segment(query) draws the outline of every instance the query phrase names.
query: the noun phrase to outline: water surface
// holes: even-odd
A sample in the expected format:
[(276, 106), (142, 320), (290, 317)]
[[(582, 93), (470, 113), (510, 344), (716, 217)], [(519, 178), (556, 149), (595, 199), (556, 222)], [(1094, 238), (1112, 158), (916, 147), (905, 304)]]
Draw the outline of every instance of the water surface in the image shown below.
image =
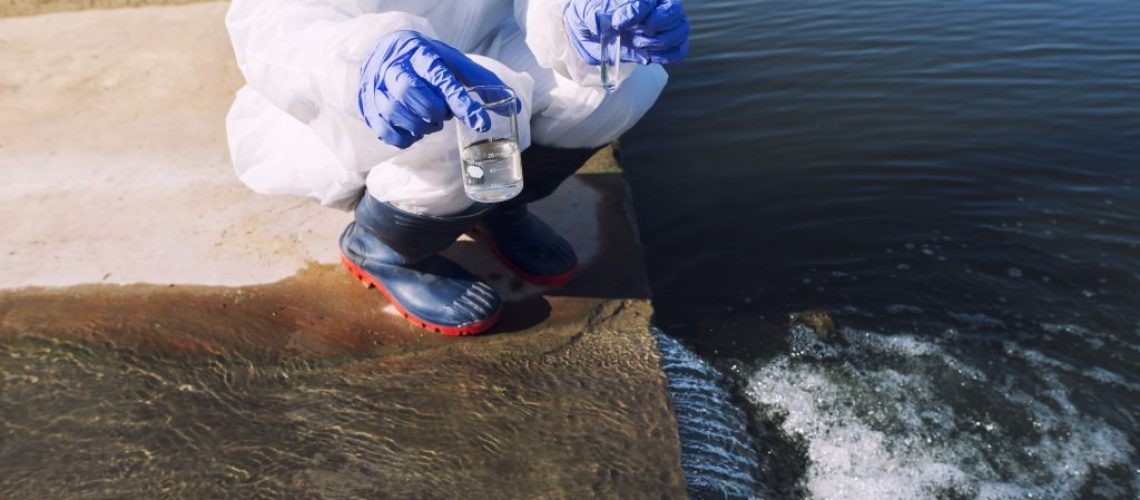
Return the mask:
[[(725, 366), (734, 365), (759, 417), (799, 451), (771, 457), (774, 469), (777, 495), (831, 498), (991, 497), (996, 498), (1133, 498), (1140, 493), (1140, 193), (1140, 5), (1135, 0), (943, 1), (868, 0), (739, 2), (694, 0), (686, 4), (694, 25), (691, 59), (671, 70), (671, 84), (649, 116), (624, 138), (624, 161), (631, 179), (654, 292), (658, 326)], [(841, 328), (825, 339), (786, 324), (788, 313), (810, 309), (831, 310)]]

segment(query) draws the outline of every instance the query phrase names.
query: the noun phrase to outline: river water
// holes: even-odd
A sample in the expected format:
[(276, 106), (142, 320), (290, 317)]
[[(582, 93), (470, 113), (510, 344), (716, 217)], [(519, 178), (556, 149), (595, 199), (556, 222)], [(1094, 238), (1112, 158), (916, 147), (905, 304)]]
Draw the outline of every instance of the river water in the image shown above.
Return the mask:
[[(735, 376), (761, 433), (769, 495), (780, 497), (847, 498), (1134, 498), (1140, 495), (1140, 4), (1135, 0), (836, 0), (692, 1), (685, 3), (694, 27), (690, 59), (671, 69), (671, 83), (650, 115), (623, 139), (623, 161), (633, 187), (653, 287), (657, 325)], [(827, 334), (788, 324), (789, 313), (827, 310), (837, 326)]]

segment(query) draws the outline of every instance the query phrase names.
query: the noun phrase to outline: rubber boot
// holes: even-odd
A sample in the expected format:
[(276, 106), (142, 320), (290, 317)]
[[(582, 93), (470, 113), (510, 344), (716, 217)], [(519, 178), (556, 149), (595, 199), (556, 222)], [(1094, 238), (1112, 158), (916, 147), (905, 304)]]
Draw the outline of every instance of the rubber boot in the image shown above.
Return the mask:
[(518, 196), (496, 206), (476, 227), (477, 237), (490, 245), (494, 253), (505, 266), (527, 282), (542, 286), (562, 286), (572, 279), (577, 269), (577, 257), (571, 245), (542, 220), (529, 212), (526, 205), (552, 194), (567, 178), (574, 174), (599, 148), (569, 149), (532, 145), (521, 154), (524, 173), (524, 189)]
[(491, 205), (477, 204), (458, 216), (439, 217), (411, 214), (379, 201), (365, 193), (355, 210), (355, 221), (347, 226), (340, 239), (343, 265), (358, 279), (381, 292), (400, 313), (414, 324), (448, 335), (471, 335), (486, 331), (494, 325), (501, 313), (501, 300), (492, 288), (455, 263), (438, 255), (489, 211)]

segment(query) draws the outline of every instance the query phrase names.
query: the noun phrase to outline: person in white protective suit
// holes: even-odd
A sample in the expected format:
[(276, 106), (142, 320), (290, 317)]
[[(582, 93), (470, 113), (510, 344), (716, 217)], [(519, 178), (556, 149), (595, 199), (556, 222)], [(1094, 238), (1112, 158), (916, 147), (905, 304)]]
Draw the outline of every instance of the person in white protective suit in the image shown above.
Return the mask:
[[(355, 218), (341, 237), (342, 262), (355, 276), (378, 289), (413, 323), (448, 334), (477, 334), (492, 327), (502, 305), (494, 289), (439, 254), (463, 232), (474, 229), (508, 267), (529, 282), (550, 286), (565, 284), (578, 264), (570, 244), (526, 209), (526, 205), (551, 193), (597, 150), (633, 126), (655, 101), (668, 79), (660, 64), (679, 61), (687, 52), (689, 25), (679, 0), (233, 0), (225, 21), (245, 80), (228, 115), (227, 129), (232, 160), (240, 179), (258, 193), (301, 195), (328, 206), (355, 210)], [(466, 198), (459, 169), (456, 127), (486, 128), (488, 116), (464, 88), (488, 84), (508, 85), (522, 102), (518, 121), (524, 176), (524, 192), (503, 204), (478, 204)], [(614, 11), (613, 26), (622, 34), (622, 82), (612, 95), (602, 90), (598, 67), (598, 32), (595, 13)]]

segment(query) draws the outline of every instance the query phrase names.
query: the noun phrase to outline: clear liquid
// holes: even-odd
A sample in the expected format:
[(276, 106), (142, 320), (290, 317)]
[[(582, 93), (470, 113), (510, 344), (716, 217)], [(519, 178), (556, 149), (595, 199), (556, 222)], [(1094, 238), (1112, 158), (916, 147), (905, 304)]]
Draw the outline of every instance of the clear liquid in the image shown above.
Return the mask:
[(616, 91), (618, 85), (621, 42), (620, 33), (611, 27), (613, 12), (597, 12), (596, 19), (600, 36), (600, 52), (599, 65), (602, 87), (609, 93)]
[(617, 87), (618, 77), (617, 73), (618, 65), (603, 61), (600, 65), (602, 85), (604, 90), (610, 93), (616, 91)]
[(461, 153), (461, 165), (465, 191), (468, 197), (475, 201), (485, 203), (496, 203), (511, 199), (522, 191), (523, 183), (520, 152), (516, 142), (508, 139), (496, 138), (478, 142), (465, 147)]

